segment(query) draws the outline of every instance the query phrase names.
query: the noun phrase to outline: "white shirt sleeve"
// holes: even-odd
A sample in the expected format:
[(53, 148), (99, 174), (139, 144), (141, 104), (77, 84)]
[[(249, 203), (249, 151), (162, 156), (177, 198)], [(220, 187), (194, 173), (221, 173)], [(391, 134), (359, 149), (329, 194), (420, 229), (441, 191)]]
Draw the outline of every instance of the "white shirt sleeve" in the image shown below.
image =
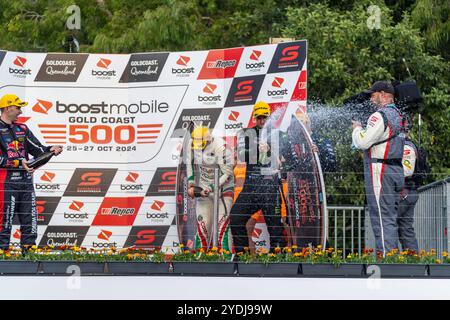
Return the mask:
[(369, 149), (373, 144), (383, 140), (383, 137), (385, 132), (385, 128), (384, 121), (382, 115), (378, 112), (376, 112), (370, 116), (365, 130), (361, 127), (357, 127), (353, 130), (352, 137), (353, 143), (358, 149), (365, 150)]

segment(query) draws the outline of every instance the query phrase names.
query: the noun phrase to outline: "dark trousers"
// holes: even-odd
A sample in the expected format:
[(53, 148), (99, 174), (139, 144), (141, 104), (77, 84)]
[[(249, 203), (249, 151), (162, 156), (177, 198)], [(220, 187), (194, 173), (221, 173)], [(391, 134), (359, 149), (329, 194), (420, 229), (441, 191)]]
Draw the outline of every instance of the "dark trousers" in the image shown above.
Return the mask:
[(270, 246), (272, 251), (277, 246), (282, 247), (286, 246), (286, 240), (282, 233), (284, 228), (281, 222), (281, 217), (280, 210), (276, 210), (277, 205), (279, 206), (280, 200), (278, 178), (274, 177), (264, 179), (265, 176), (257, 176), (255, 177), (247, 177), (243, 188), (231, 210), (230, 217), (231, 229), (233, 237), (233, 242), (236, 252), (242, 251), (244, 248), (249, 246), (248, 237), (246, 227), (247, 222), (255, 212), (262, 210), (270, 237)]
[(414, 209), (419, 197), (416, 189), (407, 189), (405, 188), (402, 193), (401, 198), (399, 205), (398, 215), (397, 219), (398, 229), (398, 234), (399, 240), (403, 250), (409, 249), (418, 252), (418, 245), (413, 224), (414, 224)]
[(32, 176), (24, 172), (20, 172), (2, 169), (0, 169), (0, 249), (4, 250), (9, 248), (11, 231), (14, 215), (17, 214), (20, 223), (21, 239), (21, 247), (35, 245), (37, 234), (37, 219), (36, 198), (33, 185)]

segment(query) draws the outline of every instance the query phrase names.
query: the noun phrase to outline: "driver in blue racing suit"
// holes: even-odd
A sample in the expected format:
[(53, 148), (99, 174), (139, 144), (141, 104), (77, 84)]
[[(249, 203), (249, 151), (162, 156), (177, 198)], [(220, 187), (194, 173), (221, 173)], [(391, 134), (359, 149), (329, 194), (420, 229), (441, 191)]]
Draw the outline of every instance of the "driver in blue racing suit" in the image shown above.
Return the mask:
[(21, 108), (26, 106), (28, 102), (23, 102), (16, 95), (10, 94), (6, 94), (1, 98), (0, 103), (1, 116), (0, 119), (0, 249), (5, 250), (9, 248), (11, 230), (14, 214), (17, 214), (21, 225), (21, 245), (24, 250), (30, 246), (34, 245), (37, 237), (37, 221), (36, 198), (33, 185), (32, 174), (35, 170), (27, 166), (28, 154), (36, 157), (48, 151), (52, 151), (57, 155), (62, 152), (62, 146), (44, 147), (25, 124), (16, 123), (17, 118), (22, 113)]

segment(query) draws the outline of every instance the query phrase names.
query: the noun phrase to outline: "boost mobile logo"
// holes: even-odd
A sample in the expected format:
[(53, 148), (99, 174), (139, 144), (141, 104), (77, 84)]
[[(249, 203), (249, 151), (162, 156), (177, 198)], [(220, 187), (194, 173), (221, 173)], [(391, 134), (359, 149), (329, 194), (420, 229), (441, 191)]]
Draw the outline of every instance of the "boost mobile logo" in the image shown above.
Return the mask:
[(16, 66), (20, 68), (13, 68), (9, 67), (9, 73), (19, 77), (23, 78), (28, 75), (31, 75), (31, 69), (25, 69), (25, 65), (27, 61), (27, 59), (23, 57), (17, 56), (13, 63)]
[(188, 67), (188, 64), (191, 59), (187, 56), (180, 56), (176, 63), (178, 65), (184, 67), (182, 68), (172, 68), (172, 74), (176, 74), (178, 76), (187, 76), (190, 74), (195, 73), (195, 68), (193, 67)]
[[(88, 219), (89, 217), (90, 216), (86, 213), (69, 213), (65, 212), (64, 214), (64, 218), (66, 219), (73, 220), (77, 220), (81, 221), (81, 219)], [(81, 212), (81, 210), (84, 206), (84, 203), (79, 201), (75, 201), (74, 199), (69, 207), (70, 210), (78, 212)]]
[[(107, 241), (109, 242), (110, 238), (113, 234), (111, 231), (105, 230), (102, 229), (98, 235), (97, 238), (101, 240)], [(117, 243), (115, 242), (107, 243), (102, 243), (92, 242), (92, 247), (95, 248), (100, 248), (117, 247)]]
[(206, 83), (206, 84), (202, 91), (209, 95), (205, 96), (199, 95), (198, 97), (198, 101), (201, 102), (206, 102), (206, 104), (212, 104), (221, 101), (222, 98), (221, 95), (214, 95), (216, 88), (217, 90), (217, 85), (210, 83)]
[(229, 124), (225, 124), (225, 128), (226, 130), (235, 129), (242, 129), (243, 125), (243, 122), (237, 123), (240, 113), (236, 111), (231, 111), (229, 115), (228, 119), (234, 123)]
[(43, 114), (48, 115), (48, 111), (53, 107), (53, 103), (51, 102), (39, 99), (37, 99), (37, 102), (32, 108), (33, 111), (39, 113)]
[(121, 184), (120, 188), (124, 191), (136, 191), (143, 190), (143, 185), (141, 184), (136, 184), (138, 177), (139, 179), (139, 173), (129, 172), (128, 176), (124, 180), (133, 184)]
[[(284, 96), (288, 94), (288, 90), (286, 89), (282, 89), (278, 90), (269, 90), (267, 91), (267, 95), (270, 97), (277, 97)], [(276, 88), (281, 88), (283, 83), (285, 82), (284, 78), (279, 77), (275, 77), (272, 83), (272, 86)]]
[(147, 219), (158, 219), (160, 220), (169, 218), (169, 213), (167, 212), (161, 212), (163, 208), (165, 205), (166, 204), (162, 201), (155, 200), (151, 206), (151, 209), (159, 212), (155, 213), (153, 213), (147, 212), (146, 217), (147, 215)]
[(103, 70), (91, 70), (91, 74), (99, 78), (107, 78), (111, 77), (116, 76), (116, 71), (114, 70), (108, 70), (110, 65), (112, 61), (109, 59), (104, 58), (100, 58), (96, 66), (102, 69)]
[(262, 53), (262, 52), (257, 50), (253, 50), (250, 56), (250, 60), (256, 61), (257, 62), (250, 63), (246, 63), (245, 67), (248, 70), (260, 69), (265, 67), (265, 62), (263, 61), (259, 62), (260, 57)]
[[(35, 186), (36, 190), (49, 191), (53, 191), (60, 190), (60, 184), (35, 184)], [(54, 173), (45, 171), (41, 177), (40, 178), (41, 181), (46, 182), (52, 183), (56, 175)]]

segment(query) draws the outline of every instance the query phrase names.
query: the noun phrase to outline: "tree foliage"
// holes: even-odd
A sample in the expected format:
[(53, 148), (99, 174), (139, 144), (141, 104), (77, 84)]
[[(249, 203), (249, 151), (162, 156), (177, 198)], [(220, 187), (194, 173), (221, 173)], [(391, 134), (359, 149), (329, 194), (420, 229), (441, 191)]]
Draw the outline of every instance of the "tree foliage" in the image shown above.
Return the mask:
[[(405, 61), (426, 98), (421, 112), (424, 122), (421, 131), (422, 144), (428, 151), (433, 172), (432, 181), (450, 175), (450, 139), (450, 100), (449, 25), (450, 3), (445, 0), (404, 0), (400, 1), (354, 0), (162, 0), (0, 0), (0, 48), (7, 50), (39, 52), (66, 51), (66, 38), (73, 34), (80, 43), (82, 52), (128, 53), (132, 52), (201, 50), (268, 43), (269, 37), (290, 37), (308, 40), (308, 87), (310, 100), (335, 109), (346, 98), (366, 88), (375, 80), (403, 80), (411, 78), (405, 67)], [(339, 173), (327, 176), (331, 203), (361, 203), (363, 199), (362, 178), (357, 173), (362, 171), (360, 153), (350, 150), (350, 121), (337, 121), (330, 118), (331, 122), (339, 123), (341, 127), (320, 127), (324, 132), (336, 139), (339, 158)], [(74, 4), (81, 8), (81, 30), (67, 30), (66, 21), (73, 14), (66, 9)], [(380, 29), (369, 28), (367, 22), (371, 14), (367, 9), (375, 4), (381, 10)], [(415, 126), (413, 137), (418, 139), (418, 126)], [(415, 115), (415, 124), (419, 116)]]

